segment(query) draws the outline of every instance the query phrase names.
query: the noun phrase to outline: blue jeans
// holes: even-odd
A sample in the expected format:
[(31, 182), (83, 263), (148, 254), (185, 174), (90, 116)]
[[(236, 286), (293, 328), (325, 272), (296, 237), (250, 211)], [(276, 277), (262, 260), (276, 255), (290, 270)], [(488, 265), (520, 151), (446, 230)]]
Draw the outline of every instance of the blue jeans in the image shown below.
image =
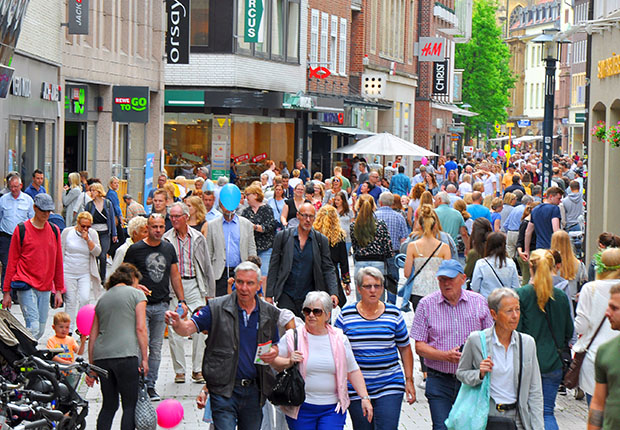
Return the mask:
[(346, 417), (346, 412), (340, 413), (335, 412), (337, 404), (323, 405), (317, 405), (309, 404), (304, 402), (301, 406), (296, 420), (287, 416), (286, 419), (290, 430), (340, 430), (344, 428)]
[(461, 384), (456, 378), (440, 375), (429, 370), (427, 377), (425, 394), (429, 404), (433, 426), (433, 430), (446, 430), (445, 420), (447, 419), (454, 402), (456, 399)]
[(272, 248), (270, 248), (266, 250), (259, 253), (258, 252), (258, 256), (261, 260), (261, 276), (266, 277), (268, 273), (271, 255), (272, 255)]
[(37, 340), (41, 338), (45, 331), (50, 303), (50, 298), (51, 292), (49, 291), (42, 292), (33, 288), (26, 290), (17, 290), (17, 293), (20, 305), (25, 321), (27, 328)]
[(217, 430), (258, 430), (261, 428), (262, 416), (262, 410), (260, 406), (260, 396), (259, 389), (255, 383), (247, 387), (235, 386), (231, 397), (229, 398), (211, 393), (211, 405), (213, 424)]
[(393, 394), (370, 400), (373, 406), (373, 420), (369, 423), (363, 413), (361, 405), (361, 400), (355, 400), (351, 402), (349, 409), (354, 430), (398, 430), (399, 420), (403, 398), (403, 394)]
[(562, 380), (562, 369), (543, 374), (541, 374), (543, 395), (543, 415), (545, 427), (545, 430), (558, 430), (559, 428), (556, 420), (554, 414), (555, 403), (559, 386)]
[(165, 329), (165, 322), (164, 315), (170, 305), (166, 302), (159, 303), (146, 306), (146, 320), (148, 335), (148, 361), (149, 371), (145, 379), (146, 385), (154, 389), (158, 376), (158, 372), (161, 360), (161, 352)]

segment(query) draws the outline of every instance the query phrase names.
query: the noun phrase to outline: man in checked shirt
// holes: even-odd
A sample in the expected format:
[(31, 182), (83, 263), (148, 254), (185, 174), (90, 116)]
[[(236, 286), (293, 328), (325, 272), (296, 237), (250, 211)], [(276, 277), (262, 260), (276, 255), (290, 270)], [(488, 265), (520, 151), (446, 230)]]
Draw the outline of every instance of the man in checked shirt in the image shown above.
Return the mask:
[(444, 260), (436, 274), (440, 290), (430, 294), (420, 301), (412, 325), (410, 337), (415, 340), (416, 353), (425, 359), (424, 362), (428, 368), (425, 394), (429, 403), (434, 430), (446, 430), (444, 422), (447, 418), (460, 388), (460, 384), (455, 375), (461, 354), (462, 347), (471, 332), (489, 328), (493, 323), (485, 298), (479, 294), (462, 288), (466, 278), (462, 265), (457, 260)]

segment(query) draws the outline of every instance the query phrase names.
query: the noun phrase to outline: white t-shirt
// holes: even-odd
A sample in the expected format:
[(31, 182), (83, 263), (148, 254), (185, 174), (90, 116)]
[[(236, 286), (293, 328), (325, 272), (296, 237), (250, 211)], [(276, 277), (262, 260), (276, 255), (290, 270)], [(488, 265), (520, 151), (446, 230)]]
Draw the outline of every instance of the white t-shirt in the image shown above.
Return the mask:
[[(310, 404), (319, 405), (328, 405), (338, 403), (336, 380), (336, 369), (328, 334), (317, 336), (308, 333), (308, 346), (309, 356), (305, 357), (306, 363), (306, 373), (305, 382), (306, 402)], [(359, 369), (351, 348), (348, 338), (343, 335), (345, 352), (347, 363), (347, 372), (351, 372)], [(279, 341), (279, 355), (283, 357), (289, 357), (287, 337), (288, 333)]]
[(273, 186), (273, 179), (274, 179), (276, 175), (274, 171), (270, 169), (268, 169), (264, 172), (263, 173), (268, 175), (268, 184), (269, 186)]
[(490, 195), (494, 195), (493, 184), (497, 184), (497, 179), (496, 175), (492, 173), (488, 173), (484, 179), (483, 184), (484, 182), (484, 196)]
[(78, 233), (75, 229), (66, 236), (66, 246), (64, 250), (64, 274), (81, 275), (90, 272), (90, 252), (87, 243)]
[(462, 182), (459, 186), (458, 191), (460, 196), (464, 196), (466, 193), (470, 193), (473, 191), (472, 186), (470, 183), (466, 182)]
[(302, 183), (302, 181), (299, 177), (295, 178), (296, 177), (293, 177), (289, 179), (289, 186), (293, 188), (294, 189), (298, 184)]

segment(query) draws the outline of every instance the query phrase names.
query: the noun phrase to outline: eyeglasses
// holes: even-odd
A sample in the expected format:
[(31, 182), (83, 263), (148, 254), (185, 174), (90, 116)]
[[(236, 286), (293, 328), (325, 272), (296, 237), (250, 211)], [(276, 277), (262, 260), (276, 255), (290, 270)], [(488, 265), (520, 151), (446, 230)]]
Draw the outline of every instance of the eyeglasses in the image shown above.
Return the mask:
[(299, 213), (300, 216), (306, 219), (309, 219), (310, 220), (315, 218), (315, 215), (311, 214), (307, 214)]
[(305, 306), (302, 310), (305, 316), (309, 316), (311, 313), (316, 317), (318, 317), (322, 315), (323, 314), (323, 310), (319, 308), (313, 308), (313, 309), (306, 307)]
[(185, 214), (181, 214), (183, 215), (169, 215), (169, 218), (172, 219), (177, 219), (181, 218), (185, 216)]
[(374, 289), (378, 290), (383, 288), (383, 285), (379, 284), (362, 284), (361, 287), (366, 290), (370, 290), (374, 288)]

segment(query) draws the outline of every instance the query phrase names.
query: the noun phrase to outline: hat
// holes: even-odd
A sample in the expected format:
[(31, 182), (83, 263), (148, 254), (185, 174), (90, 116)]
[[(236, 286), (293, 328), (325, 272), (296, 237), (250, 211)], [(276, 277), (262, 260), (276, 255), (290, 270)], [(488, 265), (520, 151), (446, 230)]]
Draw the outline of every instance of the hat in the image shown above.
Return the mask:
[(40, 193), (35, 196), (34, 201), (34, 205), (38, 208), (43, 211), (54, 211), (55, 207), (52, 197), (48, 194), (44, 193)]
[(512, 163), (511, 162), (508, 166), (508, 168), (516, 169), (516, 166)]
[(443, 276), (451, 278), (455, 278), (460, 274), (464, 274), (464, 269), (460, 262), (451, 258), (450, 260), (444, 260), (441, 264), (436, 274), (437, 277)]

